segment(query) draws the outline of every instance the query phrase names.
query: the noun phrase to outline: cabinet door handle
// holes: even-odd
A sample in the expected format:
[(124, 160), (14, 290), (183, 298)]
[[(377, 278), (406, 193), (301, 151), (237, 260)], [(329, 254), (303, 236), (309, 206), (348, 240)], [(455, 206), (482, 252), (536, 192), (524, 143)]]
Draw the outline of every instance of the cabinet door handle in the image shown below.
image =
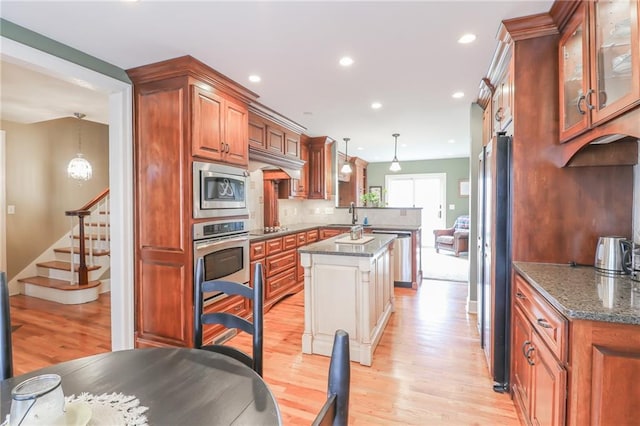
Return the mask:
[(541, 327), (549, 329), (554, 327), (546, 321), (547, 320), (543, 318), (539, 318), (538, 317), (537, 322)]
[(522, 352), (525, 357), (527, 357), (526, 348), (531, 342), (528, 340), (527, 340), (523, 343), (522, 348)]
[(529, 365), (533, 366), (536, 363), (530, 358), (531, 353), (535, 351), (535, 347), (533, 346), (532, 346), (526, 351), (525, 356)]
[(578, 112), (582, 115), (584, 115), (587, 113), (581, 108), (581, 104), (586, 101), (586, 96), (584, 95), (582, 95), (578, 98), (577, 103), (577, 108)]
[(499, 122), (503, 119), (502, 113), (503, 109), (502, 107), (499, 107), (495, 114), (495, 120)]
[(592, 104), (591, 99), (591, 95), (596, 92), (592, 89), (591, 89), (587, 92), (586, 97), (586, 101), (587, 107), (590, 111), (591, 110), (595, 109), (595, 106)]
[(528, 298), (522, 293), (518, 291), (516, 294), (516, 298), (523, 300)]

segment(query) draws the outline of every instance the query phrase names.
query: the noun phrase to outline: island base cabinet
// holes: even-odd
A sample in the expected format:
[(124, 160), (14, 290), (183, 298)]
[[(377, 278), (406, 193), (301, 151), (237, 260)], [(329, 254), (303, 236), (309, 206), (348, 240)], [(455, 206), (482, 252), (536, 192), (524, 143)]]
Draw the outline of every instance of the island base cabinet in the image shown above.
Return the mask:
[(391, 252), (385, 251), (374, 257), (362, 257), (301, 253), (300, 260), (304, 270), (305, 314), (305, 328), (302, 339), (302, 353), (331, 356), (335, 330), (342, 329), (349, 333), (350, 341), (350, 359), (363, 365), (370, 366), (373, 360), (373, 354), (394, 308)]

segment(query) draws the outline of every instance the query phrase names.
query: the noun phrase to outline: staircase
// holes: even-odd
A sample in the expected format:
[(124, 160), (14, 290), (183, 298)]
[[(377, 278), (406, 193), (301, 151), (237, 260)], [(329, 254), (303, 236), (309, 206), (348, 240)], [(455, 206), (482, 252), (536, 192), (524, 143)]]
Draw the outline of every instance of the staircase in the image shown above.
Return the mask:
[(64, 304), (80, 304), (96, 300), (100, 293), (109, 291), (109, 279), (101, 279), (110, 268), (109, 233), (109, 191), (107, 189), (80, 209), (65, 212), (71, 219), (71, 226), (66, 238), (61, 239), (36, 260), (35, 267), (37, 275), (18, 279), (19, 283), (23, 284), (23, 294)]

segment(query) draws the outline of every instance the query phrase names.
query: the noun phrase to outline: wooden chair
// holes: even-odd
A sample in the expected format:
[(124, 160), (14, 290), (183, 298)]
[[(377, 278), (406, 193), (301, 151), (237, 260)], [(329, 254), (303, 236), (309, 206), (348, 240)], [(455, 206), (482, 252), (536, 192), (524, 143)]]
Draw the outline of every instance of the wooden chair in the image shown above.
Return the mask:
[[(204, 266), (203, 259), (199, 259), (196, 266), (195, 279), (195, 318), (194, 347), (228, 355), (244, 363), (262, 376), (263, 366), (263, 311), (264, 307), (263, 290), (263, 275), (261, 262), (256, 264), (254, 277), (253, 288), (243, 284), (229, 281), (219, 280), (204, 281)], [(227, 345), (203, 345), (203, 326), (211, 324), (220, 324), (230, 329), (234, 328), (239, 329), (253, 336), (253, 352), (252, 357), (240, 350)], [(223, 291), (226, 295), (239, 295), (250, 300), (252, 305), (253, 323), (240, 316), (225, 312), (204, 313), (203, 293)]]
[(314, 421), (312, 426), (344, 426), (348, 424), (349, 389), (350, 387), (350, 367), (349, 336), (347, 332), (339, 329), (335, 332), (334, 342), (329, 370), (327, 400)]
[(4, 380), (13, 376), (12, 347), (11, 325), (10, 314), (9, 291), (5, 272), (0, 272), (0, 346), (0, 380)]

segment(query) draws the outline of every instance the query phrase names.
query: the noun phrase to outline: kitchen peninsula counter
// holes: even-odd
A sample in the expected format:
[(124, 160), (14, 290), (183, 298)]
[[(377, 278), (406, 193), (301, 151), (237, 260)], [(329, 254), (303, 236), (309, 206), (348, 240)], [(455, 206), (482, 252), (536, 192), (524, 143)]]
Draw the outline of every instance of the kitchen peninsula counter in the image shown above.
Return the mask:
[(553, 264), (518, 262), (513, 262), (514, 267), (549, 303), (570, 320), (578, 319), (596, 321), (640, 325), (640, 282), (635, 282), (627, 276), (612, 277), (601, 274), (592, 267), (586, 266), (572, 266), (565, 264)]
[(512, 301), (511, 388), (513, 399), (520, 412), (532, 417), (544, 417), (539, 423), (578, 426), (591, 424), (614, 425), (637, 425), (640, 375), (640, 284), (627, 277), (605, 276), (589, 266), (571, 266), (567, 264), (551, 264), (514, 262), (514, 273)]
[(302, 338), (302, 353), (330, 356), (332, 348), (334, 334), (337, 329), (343, 329), (349, 333), (350, 341), (350, 359), (368, 366), (372, 364), (374, 352), (394, 308), (393, 277), (393, 243), (395, 236), (386, 234), (372, 235), (365, 234), (365, 238), (372, 238), (369, 242), (362, 244), (339, 243), (346, 235), (341, 235), (322, 241), (298, 248), (301, 264), (304, 268), (305, 326)]

